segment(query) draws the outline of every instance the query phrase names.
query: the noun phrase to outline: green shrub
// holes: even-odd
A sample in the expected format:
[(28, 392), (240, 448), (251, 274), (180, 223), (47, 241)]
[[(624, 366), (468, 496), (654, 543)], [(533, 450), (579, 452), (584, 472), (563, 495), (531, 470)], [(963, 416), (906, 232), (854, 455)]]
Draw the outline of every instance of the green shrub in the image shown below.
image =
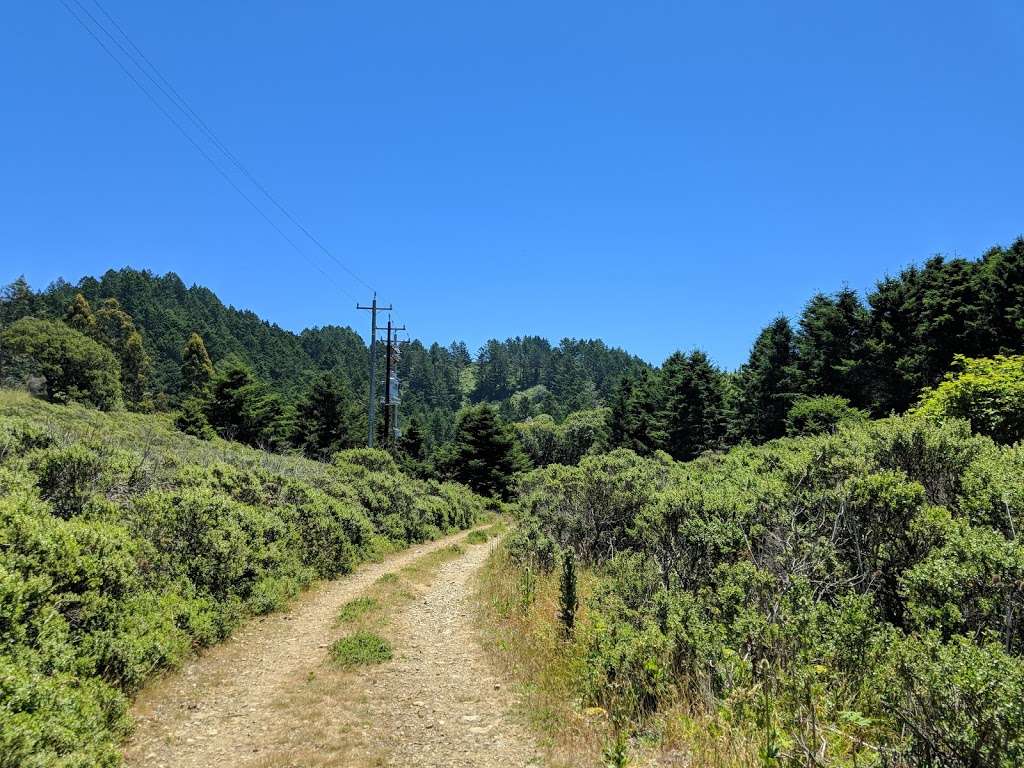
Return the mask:
[(282, 607), (315, 578), (331, 578), (376, 555), (445, 531), (472, 526), (485, 512), (484, 502), (459, 486), (422, 482), (348, 463), (334, 468), (296, 457), (269, 455), (237, 444), (195, 441), (173, 430), (168, 417), (119, 412), (115, 417), (88, 408), (49, 405), (20, 393), (0, 392), (0, 766), (116, 766), (120, 759), (117, 745), (127, 732), (126, 699), (160, 671), (180, 664), (194, 649), (222, 640), (246, 617)]
[(867, 414), (851, 406), (847, 399), (837, 396), (799, 397), (791, 407), (786, 417), (786, 431), (789, 436), (805, 436), (832, 432), (842, 423), (847, 421), (860, 422), (867, 420)]
[(532, 472), (520, 482), (519, 519), (502, 546), (521, 583), (532, 583), (535, 568), (572, 550), (597, 584), (576, 620), (575, 639), (565, 654), (576, 698), (605, 708), (628, 733), (657, 731), (650, 714), (678, 703), (736, 734), (755, 734), (772, 765), (1010, 766), (1021, 761), (1024, 696), (1024, 550), (1019, 543), (1024, 497), (1024, 447), (998, 447), (988, 437), (972, 435), (965, 421), (901, 417), (872, 422), (844, 421), (828, 434), (778, 440), (678, 464), (621, 452), (583, 459), (579, 467), (552, 466)]
[(1000, 356), (993, 358), (973, 358), (957, 355), (954, 359), (951, 372), (935, 387), (924, 392), (915, 410), (918, 415), (938, 420), (963, 419), (969, 422), (973, 431), (991, 437), (999, 443), (1010, 444), (1024, 439), (1024, 355)]
[(932, 766), (1009, 768), (1020, 765), (1024, 758), (1024, 667), (1019, 657), (1010, 656), (996, 644), (977, 644), (964, 637), (956, 637), (944, 644), (930, 634), (919, 637), (910, 637), (894, 646), (894, 659), (891, 666), (880, 669), (879, 684), (885, 692), (885, 707), (897, 730), (904, 735), (902, 747), (908, 765)]
[(390, 660), (393, 656), (393, 651), (390, 643), (385, 639), (371, 632), (359, 631), (335, 641), (330, 650), (330, 657), (335, 664), (345, 669), (361, 666), (379, 664)]
[(379, 449), (365, 448), (342, 450), (334, 454), (332, 461), (337, 466), (343, 469), (352, 467), (361, 468), (370, 472), (397, 474), (399, 470), (393, 457), (387, 452)]
[(916, 626), (940, 630), (945, 639), (959, 633), (976, 639), (995, 638), (1006, 648), (1019, 655), (1024, 652), (1024, 547), (989, 528), (971, 526), (962, 521), (950, 522), (947, 526), (941, 544), (933, 548), (920, 562), (905, 571), (901, 580), (901, 592)]
[(31, 466), (36, 475), (41, 497), (51, 503), (55, 514), (65, 519), (81, 513), (86, 503), (95, 493), (105, 490), (104, 459), (95, 451), (81, 445), (73, 445), (66, 448), (51, 448), (42, 450), (34, 455)]
[(68, 672), (49, 673), (0, 655), (0, 752), (0, 768), (49, 768), (53, 766), (86, 766), (100, 768), (115, 768), (121, 764), (121, 754), (118, 743), (129, 731), (126, 698), (113, 687), (95, 678), (84, 678)]

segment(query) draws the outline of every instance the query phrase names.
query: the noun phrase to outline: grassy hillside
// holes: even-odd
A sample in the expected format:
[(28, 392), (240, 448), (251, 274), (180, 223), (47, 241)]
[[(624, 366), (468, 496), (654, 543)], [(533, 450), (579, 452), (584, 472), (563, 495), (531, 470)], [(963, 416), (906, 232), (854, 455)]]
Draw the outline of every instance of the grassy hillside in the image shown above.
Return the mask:
[(460, 486), (417, 481), (400, 474), (389, 455), (369, 450), (344, 451), (329, 465), (294, 457), (269, 454), (220, 440), (200, 441), (175, 431), (166, 417), (122, 413), (106, 414), (80, 407), (49, 405), (17, 392), (0, 391), (0, 703), (0, 768), (56, 766), (111, 766), (119, 763), (117, 744), (130, 726), (126, 713), (128, 697), (156, 672), (175, 665), (197, 648), (226, 638), (244, 617), (277, 609), (313, 580), (345, 574), (366, 558), (472, 525), (484, 512), (484, 502)]
[[(533, 710), (554, 734), (559, 758), (596, 761), (605, 746), (608, 765), (618, 765), (625, 752), (688, 756), (686, 763), (705, 766), (1017, 766), (1024, 761), (1024, 551), (1024, 445), (1002, 446), (970, 433), (966, 422), (936, 423), (917, 416), (841, 426), (834, 435), (778, 440), (759, 447), (744, 446), (682, 464), (660, 454), (646, 460), (626, 450), (584, 459), (578, 467), (553, 466), (531, 473), (521, 486), (522, 520), (500, 559), (492, 564), (485, 590), (494, 645), (531, 685)], [(562, 627), (565, 557), (571, 551), (583, 570), (574, 583), (583, 598), (572, 630)]]

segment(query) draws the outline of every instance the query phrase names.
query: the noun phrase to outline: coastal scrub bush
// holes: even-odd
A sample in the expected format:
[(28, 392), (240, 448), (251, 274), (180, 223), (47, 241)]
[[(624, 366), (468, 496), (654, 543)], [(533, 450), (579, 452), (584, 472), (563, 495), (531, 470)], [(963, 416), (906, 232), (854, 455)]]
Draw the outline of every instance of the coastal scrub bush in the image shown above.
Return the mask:
[(120, 763), (119, 741), (129, 732), (128, 698), (161, 671), (177, 666), (195, 650), (225, 638), (245, 617), (279, 609), (313, 580), (344, 574), (375, 553), (475, 524), (485, 513), (484, 502), (462, 487), (420, 481), (386, 470), (388, 459), (360, 454), (357, 462), (336, 466), (266, 453), (218, 439), (199, 442), (174, 430), (168, 417), (121, 412), (114, 416), (80, 406), (53, 406), (19, 393), (0, 392), (0, 768), (66, 766), (112, 768)]
[[(844, 419), (826, 433), (739, 447), (683, 463), (621, 451), (584, 458), (578, 467), (547, 466), (520, 479), (517, 524), (502, 546), (518, 581), (572, 551), (592, 585), (576, 619), (575, 640), (560, 647), (571, 675), (571, 698), (609, 713), (610, 721), (632, 733), (650, 736), (677, 716), (755, 739), (765, 764), (784, 766), (1015, 766), (1024, 750), (1024, 553), (1019, 539), (1024, 505), (1024, 447), (1000, 447), (959, 419), (935, 420), (914, 415), (867, 422)], [(549, 610), (552, 633), (559, 622), (552, 604), (530, 601), (523, 610)]]

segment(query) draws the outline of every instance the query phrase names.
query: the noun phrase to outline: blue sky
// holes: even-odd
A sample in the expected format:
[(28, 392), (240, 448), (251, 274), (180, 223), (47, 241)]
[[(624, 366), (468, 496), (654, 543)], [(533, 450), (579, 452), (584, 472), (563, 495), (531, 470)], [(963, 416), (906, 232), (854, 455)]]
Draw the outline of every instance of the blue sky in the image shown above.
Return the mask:
[[(473, 349), (490, 337), (529, 334), (602, 338), (658, 363), (674, 349), (703, 348), (727, 368), (743, 362), (755, 333), (778, 313), (796, 314), (814, 290), (869, 289), (877, 278), (937, 252), (973, 257), (1024, 232), (1024, 11), (1018, 0), (951, 2), (517, 2), (269, 2), (264, 0), (158, 3), (100, 1), (234, 153), (336, 256), (399, 309), (394, 316), (424, 340), (465, 339)], [(366, 330), (351, 296), (366, 300), (369, 291), (291, 229), (306, 255), (301, 257), (243, 201), (127, 79), (57, 0), (12, 4), (0, 29), (0, 281), (24, 274), (34, 286), (126, 265), (177, 274), (290, 329), (335, 322)]]

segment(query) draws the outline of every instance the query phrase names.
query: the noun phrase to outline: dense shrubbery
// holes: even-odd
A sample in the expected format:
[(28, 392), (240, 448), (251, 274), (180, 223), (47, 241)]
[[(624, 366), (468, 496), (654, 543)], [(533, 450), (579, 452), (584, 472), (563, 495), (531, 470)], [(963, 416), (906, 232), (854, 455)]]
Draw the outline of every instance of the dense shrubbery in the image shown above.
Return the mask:
[(786, 433), (791, 436), (806, 436), (831, 432), (843, 421), (863, 421), (867, 419), (867, 413), (852, 407), (847, 399), (836, 396), (819, 396), (817, 397), (801, 397), (796, 400), (786, 415)]
[(679, 464), (661, 455), (645, 459), (625, 450), (583, 459), (578, 467), (551, 466), (526, 475), (520, 486), (522, 521), (506, 548), (513, 563), (550, 570), (568, 550), (598, 575), (598, 585), (577, 620), (576, 640), (566, 650), (578, 658), (576, 686), (586, 705), (604, 706), (618, 719), (642, 728), (654, 714), (705, 712), (761, 743), (766, 765), (1015, 766), (1024, 759), (1024, 549), (1018, 539), (1024, 520), (1024, 447), (999, 447), (986, 437), (972, 435), (965, 422), (905, 417), (865, 423), (841, 422), (832, 434), (785, 439)]
[(998, 442), (1011, 443), (1024, 439), (1024, 356), (997, 356), (993, 358), (968, 358), (958, 355), (954, 360), (953, 370), (935, 388), (924, 391), (916, 412), (927, 417), (940, 419), (951, 418), (967, 419), (975, 432), (988, 435)]
[(608, 438), (607, 425), (609, 410), (604, 408), (572, 412), (559, 424), (549, 415), (543, 414), (514, 425), (520, 445), (534, 466), (544, 466), (554, 463), (570, 465), (578, 463), (583, 456), (605, 450)]
[(469, 526), (483, 512), (483, 502), (461, 486), (415, 481), (401, 474), (388, 454), (364, 450), (340, 453), (332, 466), (263, 453), (221, 441), (197, 441), (174, 432), (166, 419), (122, 413), (114, 417), (83, 408), (56, 408), (13, 393), (0, 393), (0, 768), (61, 765), (112, 766), (119, 762), (118, 739), (127, 733), (126, 698), (158, 670), (175, 665), (196, 648), (226, 637), (244, 616), (275, 610), (314, 579), (344, 574), (369, 555)]

